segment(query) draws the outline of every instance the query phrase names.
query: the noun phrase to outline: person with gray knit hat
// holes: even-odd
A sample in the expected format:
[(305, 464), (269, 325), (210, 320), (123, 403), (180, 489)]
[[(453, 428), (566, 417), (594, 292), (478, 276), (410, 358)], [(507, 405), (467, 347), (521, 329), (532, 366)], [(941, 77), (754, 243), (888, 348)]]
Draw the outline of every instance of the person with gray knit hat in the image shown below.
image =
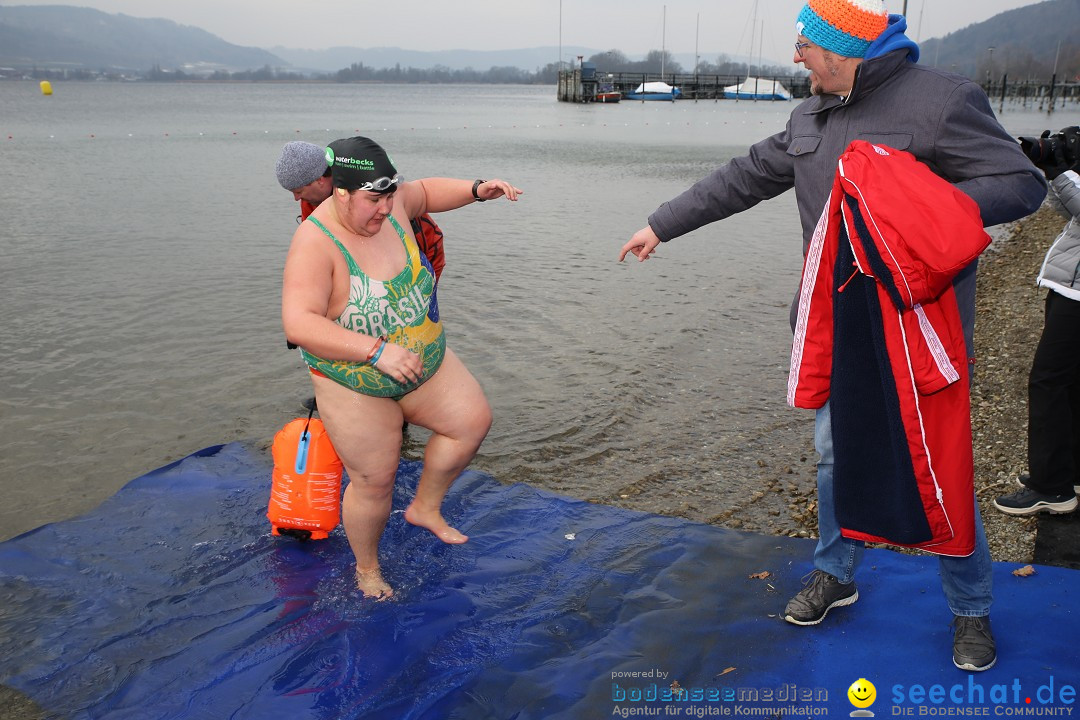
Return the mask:
[[(801, 222), (803, 255), (811, 265), (807, 252), (818, 233), (818, 222), (828, 204), (839, 160), (856, 139), (871, 142), (886, 155), (904, 150), (976, 203), (984, 226), (1017, 220), (1037, 210), (1046, 195), (1046, 182), (996, 118), (984, 91), (970, 79), (918, 63), (919, 47), (905, 35), (906, 21), (901, 15), (889, 15), (882, 0), (808, 0), (797, 17), (793, 62), (808, 70), (812, 95), (793, 109), (783, 131), (762, 140), (656, 210), (622, 248), (619, 260), (630, 254), (645, 262), (664, 243), (794, 189)], [(858, 503), (860, 490), (880, 487), (879, 476), (852, 470), (852, 449), (867, 429), (858, 425), (852, 403), (833, 402), (826, 395), (823, 405), (815, 405), (815, 442), (820, 458), (817, 468), (819, 538), (804, 586), (787, 604), (780, 616), (793, 625), (816, 626), (832, 610), (852, 605), (860, 598), (853, 579), (865, 542), (841, 523), (842, 514)], [(974, 539), (970, 556), (938, 556), (942, 586), (953, 620), (953, 664), (964, 671), (983, 671), (995, 665), (997, 654), (989, 618), (992, 601), (992, 563), (973, 491), (973, 513), (959, 520)], [(976, 262), (972, 261), (952, 281), (968, 364), (972, 368)], [(916, 515), (914, 506), (902, 507), (879, 496), (876, 521), (902, 523)], [(908, 479), (904, 458), (885, 455), (875, 473)], [(792, 330), (812, 309), (797, 294), (791, 306)], [(877, 418), (888, 415), (887, 403), (866, 402), (857, 409)], [(862, 349), (857, 342), (841, 338), (835, 341), (848, 354)]]
[(312, 207), (304, 214), (303, 218), (331, 194), (330, 168), (326, 161), (325, 149), (312, 143), (301, 141), (292, 141), (285, 144), (275, 167), (276, 176), (279, 183), (283, 188), (293, 193), (295, 200), (309, 203)]

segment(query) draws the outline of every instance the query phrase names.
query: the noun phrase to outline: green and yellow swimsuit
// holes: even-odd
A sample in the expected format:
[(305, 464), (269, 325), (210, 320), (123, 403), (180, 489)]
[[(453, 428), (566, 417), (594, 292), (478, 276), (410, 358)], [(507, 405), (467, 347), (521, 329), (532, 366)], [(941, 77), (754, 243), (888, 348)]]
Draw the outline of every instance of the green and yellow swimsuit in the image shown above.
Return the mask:
[(387, 216), (406, 249), (407, 261), (402, 271), (388, 281), (375, 280), (364, 274), (348, 251), (325, 226), (313, 217), (309, 218), (336, 244), (346, 260), (350, 275), (350, 291), (347, 305), (336, 321), (345, 328), (374, 337), (383, 336), (388, 342), (402, 346), (420, 355), (424, 371), (417, 383), (401, 384), (366, 362), (334, 361), (323, 359), (301, 349), (305, 361), (313, 373), (320, 374), (362, 394), (380, 397), (399, 397), (413, 390), (432, 376), (440, 366), (445, 353), (445, 339), (439, 317), (434, 273), (427, 258), (420, 252), (416, 243), (402, 228), (393, 216)]

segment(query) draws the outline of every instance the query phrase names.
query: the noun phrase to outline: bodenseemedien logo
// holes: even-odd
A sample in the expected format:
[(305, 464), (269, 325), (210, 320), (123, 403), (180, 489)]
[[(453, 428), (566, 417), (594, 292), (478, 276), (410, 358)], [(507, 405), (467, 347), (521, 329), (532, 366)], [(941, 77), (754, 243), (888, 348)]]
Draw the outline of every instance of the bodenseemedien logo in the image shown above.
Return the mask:
[(876, 699), (876, 688), (872, 683), (864, 678), (858, 678), (849, 688), (846, 695), (851, 703), (856, 709), (850, 713), (850, 717), (874, 717), (874, 713), (867, 709), (873, 704)]

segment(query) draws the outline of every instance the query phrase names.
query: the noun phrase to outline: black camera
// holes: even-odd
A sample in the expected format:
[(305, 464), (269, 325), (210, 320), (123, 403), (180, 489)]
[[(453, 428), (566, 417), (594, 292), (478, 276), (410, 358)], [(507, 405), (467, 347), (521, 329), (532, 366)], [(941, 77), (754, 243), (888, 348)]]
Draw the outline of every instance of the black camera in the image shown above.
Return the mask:
[(1080, 126), (1070, 126), (1054, 134), (1048, 130), (1044, 131), (1040, 137), (1020, 137), (1019, 141), (1022, 149), (1035, 165), (1041, 169), (1045, 169), (1049, 166), (1064, 166), (1063, 170), (1074, 166), (1080, 158)]

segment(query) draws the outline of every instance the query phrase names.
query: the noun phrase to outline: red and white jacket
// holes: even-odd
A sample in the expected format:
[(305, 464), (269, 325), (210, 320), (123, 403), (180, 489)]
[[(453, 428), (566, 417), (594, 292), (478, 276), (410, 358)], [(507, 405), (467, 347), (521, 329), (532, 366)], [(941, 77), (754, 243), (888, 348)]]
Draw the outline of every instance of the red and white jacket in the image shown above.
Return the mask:
[(921, 548), (941, 555), (964, 556), (974, 551), (974, 494), (967, 355), (952, 279), (990, 244), (975, 202), (906, 152), (855, 140), (840, 157), (829, 200), (816, 228), (805, 259), (788, 386), (789, 405), (817, 409), (829, 401), (834, 449), (834, 501), (844, 537)]

